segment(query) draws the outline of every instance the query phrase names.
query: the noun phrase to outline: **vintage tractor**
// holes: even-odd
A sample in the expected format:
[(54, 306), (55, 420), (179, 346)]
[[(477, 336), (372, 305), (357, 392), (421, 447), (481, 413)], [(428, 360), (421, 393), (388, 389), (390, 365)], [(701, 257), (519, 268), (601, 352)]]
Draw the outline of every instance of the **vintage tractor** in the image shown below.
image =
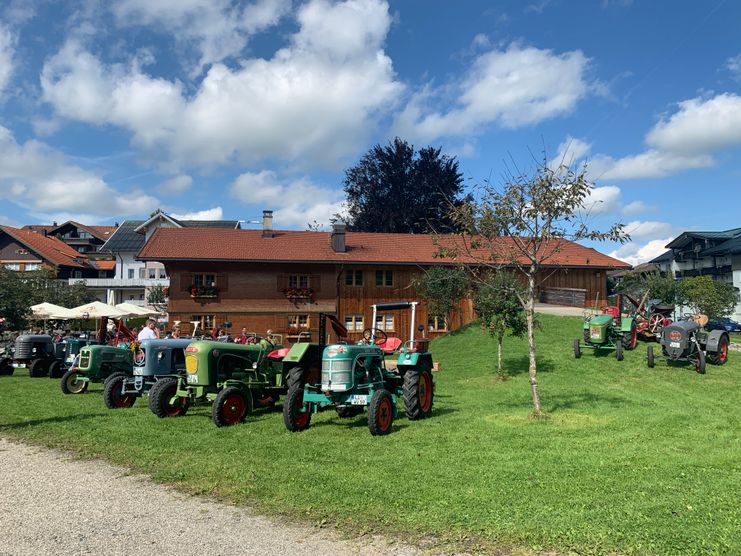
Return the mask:
[(144, 358), (140, 365), (135, 362), (133, 369), (133, 375), (115, 374), (106, 380), (103, 395), (104, 404), (110, 409), (133, 407), (137, 397), (154, 392), (158, 384), (166, 378), (177, 378), (185, 373), (185, 357), (184, 350), (193, 341), (189, 339), (158, 339), (142, 341), (140, 348)]
[(387, 365), (382, 347), (386, 338), (385, 332), (373, 328), (367, 329), (362, 333), (366, 342), (358, 345), (336, 344), (324, 348), (320, 381), (307, 383), (303, 387), (293, 386), (289, 389), (283, 408), (284, 424), (288, 430), (295, 432), (308, 428), (312, 414), (328, 407), (335, 407), (340, 417), (353, 417), (368, 408), (368, 426), (372, 435), (387, 435), (391, 430), (393, 421), (397, 414), (397, 400), (403, 397), (406, 416), (414, 420), (429, 417), (432, 410), (434, 391), (432, 375), (432, 357), (428, 350), (429, 339), (414, 340), (414, 318), (417, 302), (392, 302), (373, 305), (373, 323), (378, 310), (388, 311), (410, 308), (412, 312), (410, 340), (404, 343), (395, 365)]
[(16, 339), (14, 348), (13, 363), (14, 367), (27, 367), (29, 371), (29, 376), (33, 378), (43, 377), (49, 375), (55, 378), (59, 378), (66, 368), (64, 366), (64, 344), (54, 342), (50, 335), (41, 334), (39, 335), (21, 335)]
[(86, 391), (90, 383), (100, 383), (117, 374), (130, 375), (133, 367), (133, 353), (127, 345), (123, 344), (118, 346), (100, 345), (92, 345), (81, 348), (79, 355), (79, 362), (64, 373), (60, 382), (61, 391), (65, 394), (81, 394)]
[(720, 366), (727, 362), (730, 342), (728, 333), (723, 330), (704, 331), (702, 327), (707, 323), (707, 317), (703, 315), (695, 315), (684, 320), (680, 320), (665, 327), (662, 332), (660, 339), (662, 351), (661, 357), (654, 354), (654, 346), (648, 345), (647, 350), (647, 364), (649, 368), (654, 368), (656, 359), (663, 358), (671, 362), (684, 361), (693, 363), (697, 373), (705, 374), (706, 361)]
[[(622, 295), (618, 293), (616, 305), (605, 307), (601, 314), (585, 318), (583, 325), (583, 347), (596, 350), (614, 349), (617, 361), (623, 361), (623, 350), (633, 350), (637, 344), (637, 328), (634, 318), (622, 315)], [(574, 355), (577, 359), (581, 357), (582, 346), (580, 340), (576, 338), (573, 345)]]
[(15, 369), (13, 365), (13, 357), (14, 349), (11, 344), (7, 344), (0, 349), (0, 376), (4, 375), (8, 376), (13, 374)]
[(658, 341), (663, 328), (672, 323), (672, 315), (675, 308), (673, 304), (665, 304), (659, 299), (655, 299), (647, 300), (648, 292), (639, 301), (628, 294), (621, 294), (634, 306), (633, 315), (635, 319), (638, 337), (645, 341)]

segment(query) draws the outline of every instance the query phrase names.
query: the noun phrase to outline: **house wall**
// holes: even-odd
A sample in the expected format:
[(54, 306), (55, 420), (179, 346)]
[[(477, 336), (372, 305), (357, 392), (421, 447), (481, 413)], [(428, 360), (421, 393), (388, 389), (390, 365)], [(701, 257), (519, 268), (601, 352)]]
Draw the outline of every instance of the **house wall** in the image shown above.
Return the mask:
[(41, 263), (42, 259), (33, 252), (28, 250), (28, 248), (17, 242), (13, 238), (6, 234), (0, 234), (0, 263), (20, 263), (23, 271), (24, 263)]

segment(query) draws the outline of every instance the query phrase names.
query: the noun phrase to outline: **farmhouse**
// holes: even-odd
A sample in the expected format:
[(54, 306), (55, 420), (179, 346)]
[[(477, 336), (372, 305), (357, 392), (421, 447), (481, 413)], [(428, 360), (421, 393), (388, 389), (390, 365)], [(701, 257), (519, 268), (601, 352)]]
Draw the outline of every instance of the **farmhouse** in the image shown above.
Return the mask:
[[(413, 281), (432, 265), (450, 265), (451, 261), (434, 257), (438, 249), (432, 235), (347, 232), (343, 224), (335, 224), (332, 232), (286, 231), (272, 230), (272, 212), (265, 210), (262, 230), (189, 228), (159, 228), (138, 254), (138, 260), (162, 262), (170, 278), (169, 299), (170, 322), (179, 321), (187, 331), (194, 321), (207, 330), (230, 321), (235, 331), (245, 327), (251, 332), (263, 333), (268, 329), (284, 335), (284, 341), (294, 341), (300, 332), (316, 330), (319, 312), (336, 314), (344, 321), (352, 339), (359, 339), (363, 329), (374, 326), (392, 335), (407, 337), (410, 325), (407, 314), (381, 313), (372, 324), (370, 305), (379, 302), (417, 299)], [(606, 293), (606, 270), (629, 266), (576, 243), (566, 242), (551, 262), (541, 284), (542, 296), (560, 291), (583, 306), (598, 294), (604, 300)], [(465, 300), (453, 315), (430, 315), (422, 303), (416, 321), (425, 325), (427, 336), (434, 336), (450, 327), (456, 328), (474, 319), (474, 309), (470, 300)]]

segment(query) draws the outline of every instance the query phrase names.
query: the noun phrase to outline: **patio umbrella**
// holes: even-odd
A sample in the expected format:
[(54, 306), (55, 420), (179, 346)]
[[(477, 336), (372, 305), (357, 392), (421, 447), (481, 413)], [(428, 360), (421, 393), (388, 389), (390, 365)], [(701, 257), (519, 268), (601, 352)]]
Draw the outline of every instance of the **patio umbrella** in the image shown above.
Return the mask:
[(154, 315), (158, 314), (158, 311), (139, 306), (124, 302), (116, 305), (115, 307), (120, 310), (124, 311), (131, 314), (133, 316), (143, 316)]
[(69, 318), (65, 315), (69, 314), (70, 310), (61, 306), (46, 302), (30, 306), (33, 318), (37, 319), (46, 320), (51, 318), (64, 319)]
[(94, 301), (68, 310), (69, 314), (63, 318), (74, 319), (98, 319), (104, 317), (120, 318), (132, 314), (128, 311), (125, 311), (98, 301)]

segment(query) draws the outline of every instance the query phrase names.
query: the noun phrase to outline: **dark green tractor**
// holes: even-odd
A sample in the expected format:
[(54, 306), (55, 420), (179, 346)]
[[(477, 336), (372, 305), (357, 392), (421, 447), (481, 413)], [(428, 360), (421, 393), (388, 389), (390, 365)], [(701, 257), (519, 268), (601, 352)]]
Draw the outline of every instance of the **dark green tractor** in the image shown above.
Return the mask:
[(622, 296), (618, 293), (616, 305), (605, 307), (601, 313), (584, 319), (583, 326), (583, 346), (579, 339), (574, 340), (573, 348), (575, 358), (581, 358), (581, 348), (592, 349), (596, 351), (614, 349), (617, 361), (622, 361), (624, 357), (623, 350), (634, 350), (637, 344), (637, 327), (634, 317), (623, 315), (621, 304)]
[(120, 344), (116, 347), (107, 345), (89, 345), (80, 349), (78, 362), (63, 374), (60, 384), (61, 389), (64, 394), (81, 394), (86, 391), (90, 383), (102, 383), (112, 376), (123, 375), (131, 375), (133, 366), (133, 352), (127, 344)]

